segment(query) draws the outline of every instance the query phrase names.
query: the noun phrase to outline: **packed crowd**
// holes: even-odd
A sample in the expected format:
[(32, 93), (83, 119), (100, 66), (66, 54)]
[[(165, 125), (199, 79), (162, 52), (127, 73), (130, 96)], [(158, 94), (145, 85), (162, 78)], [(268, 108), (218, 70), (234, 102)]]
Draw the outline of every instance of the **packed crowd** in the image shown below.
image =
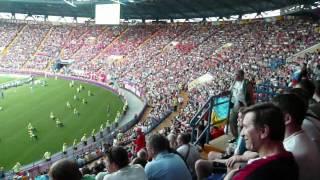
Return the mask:
[(5, 48), (9, 45), (9, 43), (13, 40), (17, 33), (22, 27), (24, 25), (18, 24), (14, 24), (1, 22), (0, 25), (0, 48), (4, 49)]
[[(85, 26), (67, 27), (54, 27), (39, 25), (25, 25), (20, 35), (13, 43), (8, 53), (1, 60), (1, 67), (10, 68), (32, 67), (38, 69), (43, 69), (48, 65), (50, 60), (58, 57), (62, 59), (72, 59), (78, 62), (70, 66), (70, 71), (76, 75), (78, 70), (82, 70), (86, 74), (105, 74), (114, 79), (120, 84), (130, 83), (141, 89), (149, 104), (153, 108), (147, 120), (137, 126), (148, 127), (155, 123), (159, 122), (172, 112), (180, 97), (180, 91), (187, 91), (190, 99), (187, 105), (176, 118), (177, 123), (172, 129), (182, 129), (181, 124), (187, 125), (196, 112), (204, 104), (208, 97), (230, 89), (234, 82), (234, 73), (239, 69), (243, 69), (246, 76), (252, 85), (268, 81), (277, 86), (293, 86), (301, 80), (292, 78), (292, 73), (298, 70), (302, 72), (308, 70), (316, 80), (320, 71), (319, 64), (320, 56), (319, 52), (311, 53), (283, 64), (280, 63), (300, 51), (317, 43), (320, 38), (319, 23), (309, 19), (299, 19), (286, 19), (268, 22), (262, 19), (247, 23), (225, 23), (219, 26), (208, 23), (190, 23), (159, 25), (120, 26), (106, 27), (89, 27)], [(215, 78), (209, 82), (192, 88), (188, 86), (190, 82), (207, 73), (211, 74)], [(18, 31), (19, 27), (9, 24), (12, 28), (8, 31), (9, 33), (0, 40), (8, 44), (14, 33)], [(132, 130), (124, 135), (124, 139), (130, 141)], [(44, 58), (36, 56), (38, 51), (48, 55)], [(121, 56), (120, 60), (111, 61), (111, 56)], [(191, 170), (193, 176), (200, 176), (195, 170)], [(145, 168), (146, 175), (152, 180), (151, 176)], [(107, 156), (108, 164), (114, 162)], [(116, 162), (118, 169), (124, 168)], [(275, 61), (279, 66), (271, 66)], [(41, 45), (40, 41), (45, 38)], [(135, 156), (139, 152), (134, 152)], [(160, 149), (166, 151), (169, 149)]]
[[(237, 114), (237, 123), (239, 134), (236, 142), (231, 142), (227, 150), (223, 153), (212, 151), (208, 154), (208, 159), (202, 159), (199, 151), (200, 147), (191, 144), (191, 134), (185, 131), (177, 132), (172, 129), (163, 134), (152, 134), (147, 139), (141, 130), (137, 128), (133, 140), (134, 148), (125, 148), (117, 144), (107, 145), (102, 158), (89, 165), (81, 166), (75, 161), (64, 159), (56, 162), (50, 167), (49, 174), (41, 177), (47, 179), (49, 175), (53, 179), (94, 179), (98, 180), (129, 179), (189, 179), (236, 179), (304, 179), (317, 180), (320, 176), (317, 168), (320, 164), (320, 149), (319, 132), (315, 133), (314, 129), (319, 126), (320, 115), (319, 111), (320, 95), (320, 80), (312, 82), (310, 78), (300, 73), (301, 79), (293, 88), (276, 96), (269, 102), (254, 104), (240, 108)], [(236, 92), (232, 92), (235, 104), (239, 101), (246, 104), (246, 100)], [(245, 81), (242, 69), (236, 73), (236, 82)], [(234, 84), (233, 91), (237, 88)]]
[[(17, 68), (15, 69), (23, 68), (23, 66), (26, 62), (30, 60), (36, 51), (42, 40), (44, 38), (50, 27), (46, 25), (41, 25), (34, 24), (30, 25), (25, 25), (20, 32), (24, 32), (18, 36), (14, 39), (10, 48), (6, 54), (1, 58), (1, 67), (6, 68)], [(12, 30), (16, 31), (14, 29), (10, 29), (10, 31)]]

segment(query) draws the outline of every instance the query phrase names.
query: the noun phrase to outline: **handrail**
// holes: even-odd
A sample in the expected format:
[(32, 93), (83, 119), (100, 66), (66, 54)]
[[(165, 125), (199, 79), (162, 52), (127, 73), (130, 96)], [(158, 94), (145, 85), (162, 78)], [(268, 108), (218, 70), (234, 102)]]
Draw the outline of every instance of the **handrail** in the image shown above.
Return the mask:
[[(199, 143), (200, 139), (204, 136), (206, 136), (206, 144), (209, 140), (210, 130), (211, 126), (219, 123), (221, 122), (216, 122), (212, 123), (211, 121), (212, 117), (211, 118), (213, 110), (214, 112), (214, 107), (216, 107), (230, 102), (231, 97), (230, 99), (231, 93), (228, 91), (212, 96), (209, 97), (209, 98), (206, 102), (201, 108), (193, 117), (190, 122), (190, 126), (192, 127), (192, 139), (191, 141), (195, 144)], [(202, 121), (207, 121), (207, 123), (204, 129), (197, 138), (196, 135), (196, 128), (199, 124)], [(222, 97), (228, 97), (228, 101), (216, 102), (217, 99)], [(230, 108), (228, 107), (227, 117), (226, 120), (230, 119), (229, 118)]]
[(270, 100), (270, 99), (278, 94), (279, 94), (278, 90), (288, 90), (289, 88), (290, 87), (282, 86), (275, 86), (268, 81), (268, 82), (263, 83), (259, 84), (257, 84), (255, 89), (256, 99), (257, 102), (261, 102)]

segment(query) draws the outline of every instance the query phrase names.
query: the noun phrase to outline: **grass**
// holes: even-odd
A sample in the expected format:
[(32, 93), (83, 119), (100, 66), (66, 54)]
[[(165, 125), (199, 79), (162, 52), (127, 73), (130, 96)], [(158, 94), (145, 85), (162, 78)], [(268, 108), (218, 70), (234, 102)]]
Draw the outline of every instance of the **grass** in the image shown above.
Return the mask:
[[(3, 109), (0, 113), (0, 166), (3, 166), (7, 170), (12, 168), (17, 161), (24, 165), (40, 159), (43, 157), (44, 152), (49, 151), (53, 153), (60, 151), (64, 142), (71, 146), (76, 137), (78, 142), (85, 132), (89, 136), (94, 128), (98, 131), (101, 124), (105, 124), (108, 119), (114, 120), (118, 110), (121, 111), (123, 103), (119, 97), (111, 92), (99, 87), (83, 83), (76, 82), (73, 88), (68, 87), (70, 81), (58, 79), (59, 80), (50, 79), (46, 79), (48, 86), (44, 87), (40, 85), (34, 85), (32, 89), (30, 85), (26, 85), (15, 88), (11, 88), (4, 91), (4, 99), (0, 99), (0, 105)], [(27, 126), (30, 121), (37, 131), (38, 140), (31, 140), (27, 130)], [(55, 121), (51, 120), (49, 116), (51, 111), (65, 126), (60, 128), (56, 127)], [(66, 105), (67, 101), (80, 112), (80, 116), (73, 115), (73, 109), (68, 109)], [(74, 100), (73, 97), (76, 93), (78, 97), (87, 99), (88, 104), (82, 104), (81, 100)], [(81, 84), (86, 88), (79, 93), (77, 93), (76, 89)], [(94, 94), (88, 98), (88, 89)], [(110, 106), (109, 112), (106, 111), (108, 106)]]
[(16, 79), (18, 78), (6, 76), (0, 76), (0, 84), (15, 80)]

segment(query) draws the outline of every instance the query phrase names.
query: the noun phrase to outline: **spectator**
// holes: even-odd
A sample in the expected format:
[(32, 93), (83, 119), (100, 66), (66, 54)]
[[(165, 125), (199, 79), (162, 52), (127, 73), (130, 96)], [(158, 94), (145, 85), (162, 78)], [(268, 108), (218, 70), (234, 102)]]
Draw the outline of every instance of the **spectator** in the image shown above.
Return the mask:
[(195, 169), (195, 163), (199, 158), (200, 160), (200, 154), (197, 148), (197, 147), (192, 144), (190, 144), (191, 142), (191, 135), (188, 133), (182, 133), (178, 135), (177, 142), (178, 146), (177, 151), (184, 159), (187, 163), (188, 167), (191, 172), (192, 176), (194, 177), (196, 176)]
[(306, 91), (307, 95), (306, 93), (308, 99), (309, 103), (308, 102), (309, 105), (315, 103), (315, 100), (312, 99), (313, 96), (315, 91), (315, 86), (312, 81), (311, 81), (307, 79), (304, 79), (297, 83), (295, 87), (296, 88), (300, 88)]
[(177, 147), (177, 138), (175, 134), (174, 133), (170, 133), (167, 137), (168, 141), (169, 141), (169, 145), (171, 149), (176, 149)]
[(108, 174), (104, 176), (103, 180), (117, 180), (121, 179), (132, 180), (140, 179), (142, 180), (147, 179), (145, 173), (143, 169), (140, 165), (135, 164), (133, 165), (129, 165), (129, 160), (127, 151), (124, 148), (120, 147), (112, 147), (108, 153), (106, 153), (106, 163), (107, 171), (111, 174)]
[(314, 79), (316, 80), (320, 80), (320, 64), (319, 62), (316, 66), (316, 67), (313, 73), (314, 73)]
[(136, 131), (137, 137), (135, 141), (134, 142), (135, 148), (134, 153), (135, 151), (135, 154), (141, 150), (141, 149), (145, 148), (145, 137), (144, 133), (143, 133), (141, 128), (137, 128)]
[(231, 100), (232, 106), (232, 110), (230, 120), (230, 127), (232, 135), (236, 138), (238, 137), (237, 118), (238, 112), (240, 107), (247, 106), (253, 104), (253, 91), (252, 87), (250, 83), (247, 79), (244, 78), (244, 71), (242, 70), (238, 70), (235, 76), (235, 80), (231, 86), (230, 89), (232, 95)]
[(298, 179), (298, 167), (294, 159), (293, 155), (285, 150), (282, 143), (284, 138), (285, 128), (283, 115), (281, 110), (275, 106), (269, 103), (262, 104), (257, 104), (249, 107), (244, 112), (243, 128), (240, 135), (243, 136), (246, 142), (246, 147), (248, 150), (255, 151), (259, 153), (260, 158), (250, 161), (247, 166), (239, 170), (232, 170), (227, 176), (227, 178), (235, 174), (232, 179), (236, 180), (243, 179), (289, 179), (291, 180)]
[(304, 104), (303, 100), (296, 95), (292, 94), (282, 94), (284, 95), (279, 95), (273, 99), (273, 103), (280, 107), (284, 113), (285, 127), (285, 133), (284, 146), (286, 150), (292, 152), (299, 167), (299, 179), (302, 180), (306, 179), (311, 180), (315, 180), (320, 178), (320, 172), (317, 167), (320, 167), (320, 156), (316, 146), (309, 138), (302, 129), (301, 126), (307, 111), (306, 107)]
[(131, 164), (139, 164), (143, 167), (145, 167), (146, 163), (147, 165), (148, 159), (148, 155), (146, 150), (145, 149), (141, 149), (137, 154), (137, 157), (136, 158), (132, 160)]
[(52, 180), (81, 180), (82, 176), (81, 173), (78, 168), (77, 164), (73, 161), (67, 159), (63, 159), (56, 162), (51, 166), (49, 171), (49, 175)]
[(167, 139), (163, 136), (158, 134), (153, 134), (148, 138), (147, 145), (147, 149), (149, 157), (154, 159), (146, 165), (145, 170), (148, 180), (157, 180), (172, 179), (176, 179), (191, 180), (192, 178), (190, 172), (181, 157), (173, 153), (169, 153), (169, 143)]
[[(245, 141), (243, 137), (239, 136), (236, 142), (236, 145), (234, 150), (233, 147), (233, 143), (230, 143), (228, 149), (227, 147), (226, 153), (221, 153), (213, 152), (213, 151), (208, 154), (208, 160), (199, 160), (197, 161), (195, 166), (198, 179), (203, 179), (207, 177), (213, 173), (215, 175), (222, 174), (222, 175), (226, 173), (228, 169), (226, 168), (232, 169), (239, 168), (240, 164), (246, 163), (251, 159), (255, 158), (259, 155), (256, 152), (246, 151), (245, 145)], [(243, 125), (243, 114), (244, 108), (240, 108), (239, 110), (238, 117), (238, 123), (239, 131), (240, 133)]]
[(313, 97), (314, 103), (309, 106), (309, 113), (315, 116), (319, 119), (320, 119), (320, 80), (318, 80), (314, 82), (315, 87), (315, 91)]

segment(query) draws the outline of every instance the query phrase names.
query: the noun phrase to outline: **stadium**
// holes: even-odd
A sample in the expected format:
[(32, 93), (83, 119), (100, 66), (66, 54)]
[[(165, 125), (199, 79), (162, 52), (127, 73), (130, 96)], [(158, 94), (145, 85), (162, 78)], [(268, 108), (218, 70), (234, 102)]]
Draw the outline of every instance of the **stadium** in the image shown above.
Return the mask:
[(116, 179), (278, 179), (320, 179), (320, 174), (317, 169), (320, 164), (320, 1), (312, 0), (291, 1), (287, 0), (256, 1), (248, 0), (215, 1), (209, 0), (16, 0), (2, 0), (0, 7), (0, 179), (97, 179), (101, 180)]

